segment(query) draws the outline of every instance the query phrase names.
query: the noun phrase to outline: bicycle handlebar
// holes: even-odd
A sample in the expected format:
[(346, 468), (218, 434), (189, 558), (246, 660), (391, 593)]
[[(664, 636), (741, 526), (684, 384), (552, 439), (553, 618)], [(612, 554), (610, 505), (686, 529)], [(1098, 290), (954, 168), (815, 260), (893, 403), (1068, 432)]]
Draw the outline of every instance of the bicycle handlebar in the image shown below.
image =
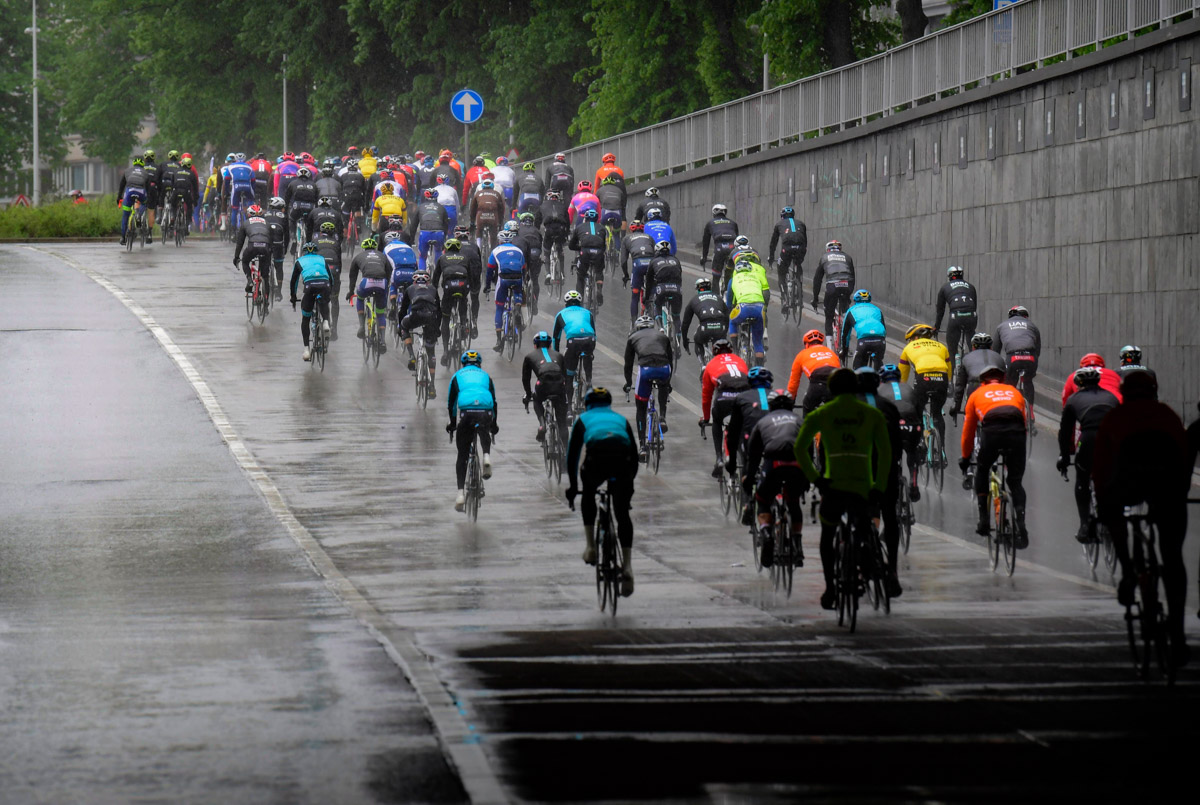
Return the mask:
[(702, 437), (703, 440), (707, 440), (707, 428), (711, 426), (710, 421), (706, 420), (699, 420), (698, 425), (701, 431)]

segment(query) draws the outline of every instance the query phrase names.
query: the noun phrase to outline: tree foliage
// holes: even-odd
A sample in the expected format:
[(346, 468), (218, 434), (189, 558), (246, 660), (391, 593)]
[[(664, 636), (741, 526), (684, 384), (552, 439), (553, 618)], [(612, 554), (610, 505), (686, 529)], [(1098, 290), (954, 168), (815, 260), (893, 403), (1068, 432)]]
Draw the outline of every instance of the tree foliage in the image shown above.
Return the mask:
[[(5, 122), (0, 128), (0, 169), (6, 173), (19, 169), (24, 162), (32, 159), (32, 36), (24, 31), (32, 25), (31, 4), (26, 0), (0, 0), (0, 120)], [(56, 95), (44, 80), (45, 65), (54, 63), (61, 55), (60, 40), (52, 35), (54, 20), (43, 15), (39, 21), (39, 106), (40, 150), (43, 161), (51, 162), (66, 152), (61, 138), (56, 136), (59, 106)]]
[(876, 10), (889, 7), (889, 0), (771, 0), (749, 18), (749, 22), (762, 28), (771, 60), (772, 73), (781, 81), (790, 81), (844, 65), (876, 54), (899, 43), (899, 28), (895, 19), (876, 14)]

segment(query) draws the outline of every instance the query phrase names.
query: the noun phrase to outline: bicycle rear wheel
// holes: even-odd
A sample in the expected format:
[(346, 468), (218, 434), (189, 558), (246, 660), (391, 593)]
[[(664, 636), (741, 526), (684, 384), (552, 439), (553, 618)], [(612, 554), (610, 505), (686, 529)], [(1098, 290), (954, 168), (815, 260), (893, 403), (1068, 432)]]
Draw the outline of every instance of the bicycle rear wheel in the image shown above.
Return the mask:
[(944, 440), (942, 434), (935, 429), (931, 432), (932, 442), (932, 450), (933, 466), (931, 472), (939, 494), (944, 490), (944, 485), (946, 465), (947, 464), (944, 446)]
[(249, 293), (245, 294), (245, 302), (248, 321), (253, 322), (255, 314), (256, 302), (259, 291), (258, 288), (259, 284), (258, 280), (254, 276), (252, 271), (251, 278), (251, 285), (253, 290)]
[(718, 481), (722, 509), (725, 516), (729, 516), (731, 511), (732, 502), (733, 500), (727, 473), (722, 468), (720, 477)]
[(257, 304), (257, 309), (260, 325), (265, 324), (265, 320), (269, 312), (270, 304), (270, 294), (269, 290), (264, 290), (260, 279), (256, 292), (258, 297)]
[(467, 478), (466, 505), (467, 514), (472, 522), (476, 522), (483, 490), (483, 483), (481, 478), (477, 448), (477, 443), (474, 436), (469, 457)]
[(1004, 523), (1001, 513), (1001, 501), (995, 498), (989, 498), (989, 505), (993, 513), (993, 534), (987, 538), (989, 559), (992, 572), (997, 570), (999, 563), (1000, 545)]
[(187, 223), (186, 213), (181, 209), (176, 216), (176, 221), (174, 226), (175, 234), (175, 245), (180, 248), (183, 245), (184, 237), (184, 229)]
[(416, 396), (418, 405), (423, 409), (427, 408), (428, 396), (428, 372), (423, 347), (417, 348), (420, 350), (417, 356), (416, 363)]
[(907, 477), (900, 483), (897, 518), (900, 528), (900, 546), (906, 556), (910, 546), (913, 520), (911, 502)]
[(1004, 556), (1004, 564), (1007, 575), (1011, 577), (1015, 571), (1017, 550), (1015, 546), (1016, 530), (1015, 512), (1009, 505), (1009, 501), (1006, 495), (1002, 502), (1002, 513), (1005, 524), (1004, 538), (1001, 545)]
[(313, 353), (313, 363), (323, 372), (325, 365), (327, 342), (324, 332), (324, 320), (314, 315), (313, 320), (316, 324), (316, 331), (312, 336), (315, 346)]
[(1100, 525), (1093, 522), (1092, 527), (1096, 533), (1089, 535), (1089, 541), (1084, 543), (1082, 546), (1084, 557), (1089, 567), (1094, 573), (1098, 565), (1101, 549), (1101, 541), (1099, 533)]

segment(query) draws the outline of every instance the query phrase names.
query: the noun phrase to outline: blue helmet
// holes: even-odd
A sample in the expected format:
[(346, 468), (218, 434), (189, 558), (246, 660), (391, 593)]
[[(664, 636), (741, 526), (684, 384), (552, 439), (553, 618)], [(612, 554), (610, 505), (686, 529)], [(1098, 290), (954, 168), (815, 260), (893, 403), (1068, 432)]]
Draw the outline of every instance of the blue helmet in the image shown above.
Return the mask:
[(587, 394), (584, 401), (585, 409), (591, 409), (598, 406), (611, 406), (612, 402), (612, 394), (606, 387), (593, 387)]
[(552, 343), (552, 339), (550, 335), (547, 331), (541, 330), (533, 338), (533, 342), (535, 346), (545, 346)]
[(463, 366), (472, 365), (477, 367), (481, 366), (482, 360), (480, 354), (476, 351), (472, 350), (468, 350), (463, 352), (460, 358), (460, 362)]
[(768, 368), (757, 366), (750, 369), (747, 376), (751, 386), (757, 388), (768, 387), (773, 384), (773, 374)]
[(900, 380), (900, 368), (895, 364), (884, 364), (879, 370), (879, 378), (883, 381), (891, 382)]
[(857, 289), (853, 295), (853, 301), (857, 303), (860, 302), (871, 302), (872, 297), (869, 291), (865, 289)]

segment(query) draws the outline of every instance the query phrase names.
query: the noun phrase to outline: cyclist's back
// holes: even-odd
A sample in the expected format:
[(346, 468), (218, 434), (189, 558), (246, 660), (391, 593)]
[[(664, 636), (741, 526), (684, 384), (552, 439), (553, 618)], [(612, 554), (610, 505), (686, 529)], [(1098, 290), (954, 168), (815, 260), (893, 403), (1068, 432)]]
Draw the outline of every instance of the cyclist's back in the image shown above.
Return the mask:
[(947, 271), (947, 281), (939, 291), (936, 303), (936, 317), (934, 325), (935, 332), (939, 332), (948, 308), (949, 313), (946, 344), (951, 352), (955, 351), (960, 341), (969, 338), (977, 326), (977, 292), (975, 286), (965, 280), (962, 266), (951, 266)]
[(966, 474), (975, 448), (977, 429), (979, 443), (974, 484), (979, 518), (976, 531), (982, 536), (990, 535), (990, 518), (988, 508), (989, 470), (1002, 453), (1007, 471), (1007, 486), (1011, 491), (1018, 527), (1016, 547), (1025, 548), (1029, 544), (1024, 520), (1026, 495), (1022, 482), (1026, 463), (1025, 439), (1026, 429), (1024, 398), (1018, 389), (1004, 382), (1000, 370), (993, 367), (983, 370), (980, 386), (969, 398), (966, 406), (960, 446), (961, 450), (960, 469)]
[(1007, 319), (997, 325), (994, 341), (998, 350), (1003, 352), (1008, 365), (1006, 381), (1011, 385), (1017, 385), (1023, 373), (1025, 378), (1024, 384), (1021, 389), (1032, 407), (1034, 400), (1034, 390), (1033, 379), (1036, 375), (1041, 348), (1040, 330), (1029, 319), (1029, 311), (1024, 307), (1019, 305), (1011, 308)]

